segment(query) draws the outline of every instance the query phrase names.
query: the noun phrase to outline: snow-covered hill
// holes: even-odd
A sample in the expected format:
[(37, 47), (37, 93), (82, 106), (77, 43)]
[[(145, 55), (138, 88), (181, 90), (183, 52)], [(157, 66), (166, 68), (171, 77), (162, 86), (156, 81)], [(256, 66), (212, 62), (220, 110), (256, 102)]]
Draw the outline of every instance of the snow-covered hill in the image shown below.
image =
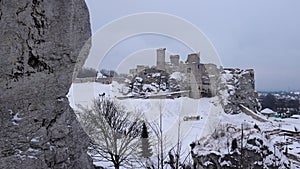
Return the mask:
[[(219, 117), (223, 110), (219, 102), (217, 97), (210, 98), (194, 99), (184, 97), (172, 99), (128, 99), (120, 100), (115, 97), (120, 94), (116, 91), (120, 86), (116, 87), (117, 83), (114, 83), (109, 85), (105, 85), (98, 83), (93, 82), (89, 83), (73, 83), (68, 95), (71, 107), (76, 110), (79, 110), (81, 106), (86, 107), (91, 107), (95, 98), (99, 97), (99, 94), (105, 93), (105, 96), (113, 98), (122, 105), (126, 107), (127, 111), (132, 112), (142, 112), (145, 120), (152, 123), (158, 123), (160, 115), (162, 113), (163, 127), (163, 131), (166, 138), (165, 140), (167, 145), (166, 149), (169, 149), (177, 144), (178, 136), (185, 146), (183, 148), (187, 155), (189, 151), (189, 145), (192, 141), (196, 141), (200, 138), (206, 137), (212, 134), (216, 126), (219, 122)], [(191, 119), (191, 117), (197, 117), (198, 115), (199, 119)], [(178, 134), (178, 129), (181, 132)]]
[[(292, 127), (288, 125), (299, 126), (299, 120), (283, 120), (279, 121), (270, 117), (269, 119), (246, 108), (241, 108), (242, 113), (236, 114), (226, 114), (221, 103), (220, 97), (193, 99), (185, 97), (170, 99), (136, 99), (132, 98), (119, 100), (117, 97), (122, 95), (120, 92), (123, 86), (115, 82), (108, 85), (93, 82), (87, 83), (73, 83), (68, 94), (70, 104), (75, 110), (79, 110), (81, 106), (89, 108), (92, 104), (94, 99), (98, 97), (108, 97), (113, 98), (122, 105), (126, 107), (127, 111), (134, 112), (142, 112), (144, 120), (153, 123), (158, 123), (161, 114), (163, 131), (165, 142), (165, 154), (176, 145), (179, 139), (182, 145), (181, 156), (183, 159), (189, 155), (191, 151), (190, 143), (195, 143), (193, 150), (193, 159), (195, 164), (199, 165), (199, 168), (206, 166), (232, 168), (237, 165), (242, 165), (238, 161), (245, 157), (252, 158), (249, 162), (244, 164), (245, 165), (251, 162), (252, 166), (272, 168), (282, 168), (286, 167), (291, 168), (295, 168), (299, 167), (299, 154), (300, 150), (299, 145), (296, 141), (299, 141), (299, 137), (286, 137), (293, 142), (287, 146), (288, 150), (288, 157), (282, 152), (282, 147), (278, 146), (279, 142), (283, 142), (282, 137), (278, 134), (272, 134), (272, 131), (277, 131), (279, 126), (283, 128)], [(235, 138), (237, 142), (237, 149), (232, 150), (232, 143)], [(231, 102), (234, 101), (229, 98), (226, 99)], [(240, 147), (243, 142), (243, 151)], [(293, 157), (293, 163), (289, 161)], [(242, 137), (242, 130), (243, 132), (243, 140)]]
[[(295, 168), (299, 167), (299, 163), (297, 161), (291, 162), (289, 158), (285, 155), (280, 146), (275, 144), (275, 140), (284, 137), (279, 135), (273, 135), (267, 132), (270, 131), (274, 131), (277, 127), (278, 124), (273, 122), (272, 120), (262, 122), (255, 119), (250, 115), (243, 113), (233, 115), (222, 113), (220, 122), (215, 131), (210, 137), (200, 139), (199, 141), (194, 143), (196, 145), (193, 149), (193, 157), (199, 167), (201, 166), (207, 168), (235, 168), (239, 167), (246, 168)], [(294, 145), (293, 149), (299, 153), (300, 151), (299, 147)], [(236, 140), (237, 147), (234, 149), (234, 140)]]

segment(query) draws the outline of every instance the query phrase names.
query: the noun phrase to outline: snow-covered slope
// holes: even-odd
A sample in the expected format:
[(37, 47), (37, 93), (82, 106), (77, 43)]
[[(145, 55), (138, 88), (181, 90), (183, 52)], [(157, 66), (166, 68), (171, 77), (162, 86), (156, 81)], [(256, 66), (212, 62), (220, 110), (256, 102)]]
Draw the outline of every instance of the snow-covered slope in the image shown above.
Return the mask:
[[(189, 151), (189, 145), (192, 141), (196, 141), (200, 138), (206, 137), (212, 134), (216, 126), (219, 122), (219, 117), (223, 110), (217, 98), (218, 97), (211, 98), (193, 99), (185, 97), (170, 99), (126, 99), (120, 100), (115, 97), (119, 93), (113, 89), (120, 88), (115, 86), (120, 84), (115, 83), (108, 85), (106, 85), (94, 82), (88, 83), (73, 83), (68, 95), (71, 107), (76, 110), (79, 110), (81, 106), (86, 107), (91, 107), (95, 98), (99, 97), (99, 94), (105, 93), (105, 96), (113, 98), (122, 105), (125, 106), (127, 111), (135, 113), (136, 112), (142, 112), (144, 120), (148, 121), (150, 123), (154, 123), (158, 124), (161, 113), (162, 117), (162, 122), (166, 145), (167, 145), (166, 150), (170, 149), (177, 143), (178, 137), (184, 146), (182, 148), (186, 155)], [(193, 119), (193, 117), (197, 117), (198, 115), (199, 119)]]
[[(291, 167), (297, 168), (297, 160), (293, 160), (295, 164), (290, 163), (289, 160), (278, 145), (282, 140), (282, 136), (271, 132), (276, 131), (279, 127), (284, 128), (299, 127), (299, 120), (294, 120), (284, 119), (280, 121), (272, 118), (268, 119), (262, 115), (255, 113), (243, 106), (240, 106), (244, 112), (237, 114), (229, 114), (225, 113), (220, 103), (219, 97), (195, 99), (184, 97), (172, 99), (124, 99), (120, 100), (116, 98), (121, 95), (119, 91), (123, 86), (115, 82), (109, 85), (106, 85), (94, 82), (89, 83), (73, 83), (68, 95), (70, 104), (75, 110), (79, 110), (80, 106), (89, 107), (92, 105), (94, 99), (105, 93), (105, 97), (113, 98), (131, 112), (142, 112), (144, 120), (149, 122), (158, 124), (161, 114), (163, 132), (164, 136), (166, 153), (178, 143), (178, 137), (182, 145), (182, 151), (181, 155), (183, 159), (190, 154), (190, 145), (193, 141), (196, 144), (193, 150), (194, 156), (193, 155), (194, 162), (198, 162), (203, 166), (210, 166), (217, 162), (209, 160), (211, 157), (217, 159), (218, 163), (221, 167), (231, 167), (239, 163), (233, 164), (241, 155), (241, 149), (237, 150), (231, 150), (232, 141), (236, 138), (239, 148), (243, 142), (245, 156), (252, 156), (255, 161), (251, 161), (255, 166), (271, 168), (275, 166), (278, 168)], [(292, 142), (287, 146), (292, 157), (299, 158), (299, 143), (294, 141), (299, 141), (299, 137), (286, 137)], [(242, 130), (243, 125), (243, 138), (241, 140)], [(223, 97), (231, 97), (229, 96), (223, 95)]]
[[(275, 126), (270, 122), (261, 122), (256, 120), (249, 115), (242, 113), (233, 115), (222, 113), (221, 120), (215, 131), (210, 137), (204, 138), (197, 142), (195, 148), (193, 149), (194, 157), (198, 162), (198, 166), (218, 168), (234, 168), (239, 166), (245, 168), (289, 168), (291, 165), (288, 159), (274, 144), (265, 131), (272, 130)], [(233, 140), (236, 140), (237, 146), (236, 150), (233, 146)]]

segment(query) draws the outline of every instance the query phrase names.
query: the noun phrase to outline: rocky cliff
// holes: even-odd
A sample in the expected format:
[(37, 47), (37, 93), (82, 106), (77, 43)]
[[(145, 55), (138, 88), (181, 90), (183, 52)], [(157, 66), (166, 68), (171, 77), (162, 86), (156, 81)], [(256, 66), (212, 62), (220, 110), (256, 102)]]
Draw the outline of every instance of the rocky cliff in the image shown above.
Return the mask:
[(219, 92), (219, 96), (221, 96), (222, 104), (225, 112), (231, 114), (237, 114), (242, 112), (242, 106), (244, 106), (254, 111), (258, 110), (260, 107), (257, 94), (255, 90), (255, 86), (254, 71), (253, 69), (242, 70), (240, 69), (226, 68), (228, 69), (223, 69), (221, 72), (221, 79)]
[(68, 100), (65, 96), (72, 82), (72, 77), (73, 71), (77, 58), (82, 47), (91, 36), (88, 11), (84, 0), (72, 0), (68, 1), (54, 0), (50, 1), (38, 0), (0, 0), (0, 76), (0, 115), (1, 119), (0, 128), (0, 168), (28, 168), (32, 169), (37, 168), (92, 168), (92, 164), (86, 152), (89, 140), (77, 121), (75, 116), (72, 110), (69, 106)]
[[(238, 168), (249, 169), (255, 168), (260, 169), (264, 168), (273, 169), (282, 169), (291, 168), (291, 163), (284, 153), (281, 152), (270, 140), (259, 126), (270, 125), (265, 122), (259, 122), (254, 120), (250, 117), (241, 113), (238, 115), (223, 115), (222, 123), (217, 127), (214, 133), (210, 137), (200, 141), (197, 143), (192, 143), (191, 146), (192, 149), (191, 154), (194, 162), (193, 166), (197, 168), (218, 169), (234, 169)], [(240, 124), (233, 124), (230, 118), (236, 118), (235, 121), (242, 121), (243, 126), (239, 127)]]

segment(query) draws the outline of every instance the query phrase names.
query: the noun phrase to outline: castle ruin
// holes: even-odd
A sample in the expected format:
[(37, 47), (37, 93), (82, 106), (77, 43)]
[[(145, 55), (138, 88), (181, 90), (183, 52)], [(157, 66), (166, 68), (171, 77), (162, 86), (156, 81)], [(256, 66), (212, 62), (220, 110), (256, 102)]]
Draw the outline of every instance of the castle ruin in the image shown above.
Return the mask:
[[(189, 54), (185, 62), (180, 61), (180, 55), (170, 55), (170, 62), (166, 62), (166, 48), (158, 48), (157, 51), (157, 57), (156, 64), (153, 68), (164, 71), (169, 74), (176, 73), (174, 72), (179, 72), (184, 74), (188, 80), (187, 81), (187, 86), (186, 90), (190, 90), (190, 97), (195, 98), (208, 97), (215, 96), (217, 91), (217, 82), (219, 78), (220, 70), (215, 64), (204, 64), (200, 63), (200, 53), (193, 53)], [(149, 66), (139, 65), (134, 69), (130, 69), (130, 74), (135, 75), (144, 70), (149, 68)]]

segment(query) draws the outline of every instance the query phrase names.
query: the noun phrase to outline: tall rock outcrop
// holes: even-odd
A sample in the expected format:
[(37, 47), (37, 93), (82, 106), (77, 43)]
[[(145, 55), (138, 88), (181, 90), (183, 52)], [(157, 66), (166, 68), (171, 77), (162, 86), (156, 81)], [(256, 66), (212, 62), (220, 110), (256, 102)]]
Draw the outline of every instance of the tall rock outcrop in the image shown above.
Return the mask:
[[(217, 169), (235, 169), (239, 168), (246, 169), (282, 169), (293, 168), (290, 161), (283, 151), (280, 150), (281, 148), (275, 145), (271, 139), (266, 135), (264, 126), (273, 124), (269, 123), (257, 121), (250, 116), (244, 115), (228, 115), (223, 114), (223, 118), (220, 124), (216, 127), (214, 132), (211, 136), (190, 145), (191, 147), (191, 154), (193, 161), (194, 168)], [(233, 121), (243, 121), (239, 124)], [(239, 126), (243, 123), (243, 127)], [(235, 119), (232, 121), (229, 119)]]
[(233, 114), (237, 114), (242, 112), (243, 111), (241, 106), (244, 106), (254, 111), (258, 110), (260, 106), (257, 98), (258, 98), (257, 94), (255, 90), (254, 70), (252, 69), (243, 70), (239, 69), (227, 68), (228, 69), (224, 69), (221, 73), (221, 79), (219, 92), (219, 96), (221, 96), (222, 104), (224, 109), (226, 113)]
[(66, 95), (72, 82), (72, 76), (74, 67), (78, 56), (82, 47), (89, 39), (91, 35), (88, 10), (84, 0), (54, 0), (50, 1), (42, 0), (0, 0), (0, 94), (0, 168), (20, 168), (24, 169), (63, 168), (92, 168), (92, 163), (87, 153), (87, 148), (89, 141), (88, 137), (82, 129), (69, 105)]

